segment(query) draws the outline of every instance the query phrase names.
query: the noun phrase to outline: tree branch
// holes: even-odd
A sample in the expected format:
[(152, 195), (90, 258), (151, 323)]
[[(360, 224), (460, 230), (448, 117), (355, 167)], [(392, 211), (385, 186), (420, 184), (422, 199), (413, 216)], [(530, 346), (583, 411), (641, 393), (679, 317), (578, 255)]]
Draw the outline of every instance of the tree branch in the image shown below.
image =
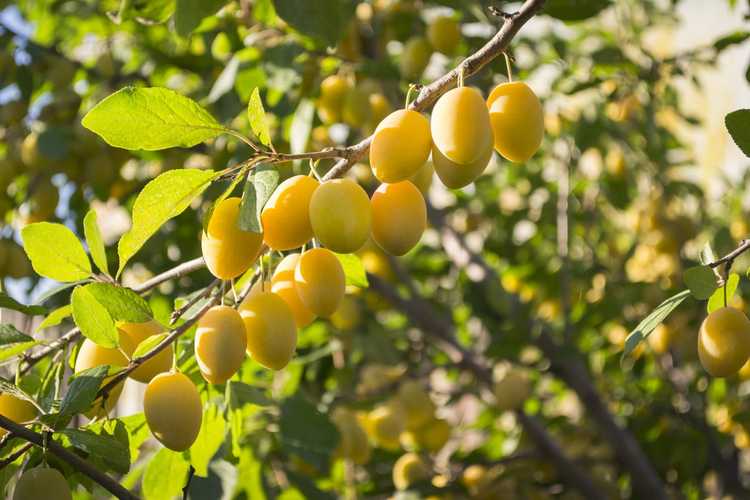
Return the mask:
[[(124, 500), (138, 500), (138, 497), (130, 492), (113, 479), (97, 469), (77, 455), (69, 451), (61, 445), (50, 439), (46, 441), (47, 450), (51, 452), (58, 457), (99, 484), (119, 499)], [(19, 437), (31, 443), (40, 447), (44, 447), (45, 441), (44, 436), (34, 431), (12, 421), (4, 416), (0, 415), (0, 426)]]

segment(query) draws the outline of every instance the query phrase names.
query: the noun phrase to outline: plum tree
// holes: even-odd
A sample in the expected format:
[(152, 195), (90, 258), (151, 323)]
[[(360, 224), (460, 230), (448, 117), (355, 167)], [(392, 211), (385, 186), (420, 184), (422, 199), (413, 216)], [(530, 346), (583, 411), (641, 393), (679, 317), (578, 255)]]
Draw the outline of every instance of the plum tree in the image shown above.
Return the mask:
[(544, 130), (543, 111), (541, 104), (537, 96), (526, 83), (517, 81), (504, 83), (495, 87), (490, 94), (487, 101), (494, 138), (494, 145), (497, 152), (510, 161), (518, 163), (524, 162), (533, 156), (541, 144)]
[(372, 238), (382, 249), (392, 255), (399, 256), (403, 255), (413, 248), (420, 240), (427, 224), (427, 218), (426, 205), (423, 197), (418, 188), (411, 181), (403, 181), (393, 184), (381, 184), (371, 197), (372, 215)]
[(143, 401), (144, 414), (146, 422), (153, 436), (157, 439), (166, 447), (174, 451), (185, 451), (192, 445), (199, 433), (202, 420), (202, 404), (197, 388), (189, 378), (181, 372), (172, 371), (166, 373), (162, 373), (153, 378), (146, 388)]
[(698, 353), (701, 364), (708, 373), (716, 377), (725, 377), (737, 373), (750, 357), (750, 321), (744, 313), (734, 307), (723, 307), (712, 312), (707, 316), (701, 325), (698, 337)]
[[(114, 367), (124, 367), (128, 365), (128, 360), (122, 352), (116, 348), (107, 348), (99, 345), (87, 338), (81, 345), (77, 355), (74, 369), (75, 373), (79, 373), (85, 370), (96, 367), (106, 365)], [(89, 418), (93, 418), (94, 416), (103, 417), (110, 413), (116, 404), (118, 400), (123, 387), (123, 382), (120, 382), (112, 388), (107, 396), (106, 401), (102, 402), (101, 397), (96, 400), (93, 405), (93, 409), (86, 414)], [(128, 336), (122, 336), (120, 340), (125, 352), (134, 350), (136, 348), (130, 342)], [(103, 386), (112, 378), (107, 376), (102, 383)]]
[(399, 490), (405, 490), (417, 482), (428, 479), (430, 475), (430, 468), (418, 454), (411, 452), (403, 455), (396, 461), (393, 467), (392, 476), (394, 486)]
[(331, 418), (340, 434), (340, 439), (338, 447), (336, 451), (337, 455), (351, 460), (356, 464), (362, 465), (368, 463), (371, 457), (371, 447), (366, 433), (356, 416), (351, 410), (343, 407), (337, 407), (332, 413)]
[(291, 359), (296, 348), (297, 338), (297, 331), (293, 314), (290, 308), (282, 298), (272, 292), (261, 292), (241, 304), (239, 311), (245, 326), (247, 338), (247, 352), (254, 360), (269, 369), (279, 370), (285, 367)]
[[(154, 320), (142, 323), (122, 322), (117, 325), (121, 340), (121, 345), (126, 354), (132, 356), (135, 350), (141, 342), (154, 335), (164, 333), (164, 327)], [(169, 370), (172, 364), (174, 349), (174, 345), (170, 345), (161, 351), (152, 358), (143, 363), (129, 374), (129, 377), (143, 383), (148, 383), (152, 378), (158, 374)], [(127, 337), (124, 342), (123, 337)]]
[(448, 16), (438, 16), (428, 24), (426, 34), (430, 45), (437, 51), (447, 55), (451, 55), (455, 53), (458, 45), (461, 40), (461, 34), (459, 22), (455, 18)]
[(220, 384), (226, 382), (238, 371), (244, 360), (247, 347), (247, 342), (245, 326), (241, 317), (237, 310), (228, 306), (213, 306), (201, 318), (198, 323), (194, 341), (195, 357), (202, 375), (207, 382), (214, 384)]
[(329, 250), (322, 248), (315, 248), (304, 252), (298, 259), (294, 276), (294, 286), (303, 304), (314, 314), (321, 317), (328, 317), (336, 311), (345, 293), (345, 275), (341, 264), (336, 256)]
[(390, 114), (381, 121), (375, 130), (370, 147), (369, 154), (370, 165), (376, 178), (382, 182), (393, 183), (406, 180), (415, 175), (429, 158), (432, 142), (429, 121), (419, 112), (406, 109), (400, 109)]
[(315, 190), (310, 201), (310, 220), (315, 237), (325, 246), (334, 252), (343, 253), (349, 253), (359, 250), (365, 243), (370, 235), (371, 223), (371, 210), (369, 198), (363, 188), (351, 179), (334, 179), (323, 183)]
[(262, 210), (261, 217), (264, 232), (263, 241), (273, 250), (288, 250), (302, 246), (312, 238), (313, 232), (310, 220), (310, 212), (309, 208), (311, 197), (320, 184), (314, 177), (297, 175), (283, 181), (276, 189)]
[(456, 163), (464, 165), (471, 164), (481, 158), (485, 153), (487, 141), (492, 141), (493, 134), (488, 110), (482, 95), (477, 89), (470, 87), (460, 87), (451, 90), (442, 95), (435, 104), (431, 116), (430, 125), (434, 146), (447, 158)]
[(25, 470), (16, 483), (13, 492), (13, 500), (72, 500), (72, 495), (70, 487), (62, 473), (54, 468), (42, 466)]
[(202, 233), (201, 243), (203, 256), (210, 271), (218, 278), (228, 280), (236, 277), (246, 271), (257, 258), (263, 242), (263, 235), (241, 230), (238, 225), (239, 211), (241, 199), (237, 197), (231, 197), (223, 200), (216, 205), (210, 218), (206, 232)]
[[(30, 402), (8, 393), (4, 393), (0, 395), (0, 414), (13, 421), (19, 423), (24, 423), (33, 420), (37, 414), (37, 408)], [(0, 437), (6, 436), (7, 430), (4, 429), (0, 429)]]

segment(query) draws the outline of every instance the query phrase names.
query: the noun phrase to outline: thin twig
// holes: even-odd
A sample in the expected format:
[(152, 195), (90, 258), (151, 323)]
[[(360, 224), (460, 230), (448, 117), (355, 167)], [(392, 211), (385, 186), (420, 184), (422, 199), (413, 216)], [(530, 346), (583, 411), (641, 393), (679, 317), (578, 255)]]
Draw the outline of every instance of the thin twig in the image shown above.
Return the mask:
[(27, 443), (20, 448), (4, 459), (0, 460), (0, 470), (4, 469), (7, 466), (14, 462), (20, 457), (28, 451), (33, 445), (32, 443)]
[(205, 288), (201, 293), (191, 298), (188, 302), (178, 309), (173, 312), (170, 317), (170, 321), (169, 325), (172, 326), (180, 318), (192, 307), (202, 299), (210, 295), (216, 287), (220, 285), (222, 280), (216, 279), (208, 285)]

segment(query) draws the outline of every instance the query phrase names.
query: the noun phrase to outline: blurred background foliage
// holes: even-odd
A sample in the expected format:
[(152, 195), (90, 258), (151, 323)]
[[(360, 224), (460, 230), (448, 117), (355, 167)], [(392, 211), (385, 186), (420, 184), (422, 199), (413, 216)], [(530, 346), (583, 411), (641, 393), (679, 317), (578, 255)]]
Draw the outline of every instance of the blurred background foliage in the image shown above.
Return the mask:
[[(527, 81), (544, 102), (546, 135), (541, 150), (527, 164), (512, 164), (497, 157), (472, 187), (452, 192), (433, 182), (428, 197), (443, 226), (429, 229), (418, 248), (396, 262), (370, 246), (359, 253), (368, 271), (399, 290), (409, 289), (454, 323), (459, 343), (492, 366), (517, 365), (532, 387), (524, 411), (538, 416), (564, 449), (613, 498), (638, 498), (636, 482), (613, 450), (617, 444), (591, 420), (587, 401), (549, 367), (557, 361), (535, 343), (529, 317), (543, 320), (560, 345), (557, 355), (579, 361), (615, 421), (632, 434), (673, 496), (750, 496), (750, 408), (746, 402), (750, 373), (727, 379), (710, 379), (696, 362), (696, 335), (706, 309), (691, 298), (621, 365), (620, 356), (628, 331), (666, 297), (683, 287), (680, 271), (694, 264), (707, 241), (722, 255), (748, 234), (748, 164), (715, 117), (749, 103), (750, 6), (746, 1), (548, 0), (544, 11), (519, 33), (511, 45), (514, 78)], [(18, 230), (30, 221), (61, 221), (82, 236), (82, 217), (91, 206), (97, 211), (111, 262), (117, 261), (114, 243), (129, 226), (129, 210), (141, 187), (161, 172), (175, 168), (223, 168), (244, 161), (252, 152), (241, 142), (224, 136), (189, 150), (132, 152), (111, 148), (80, 125), (80, 117), (101, 99), (126, 85), (166, 86), (201, 102), (221, 121), (250, 134), (245, 107), (253, 88), (260, 87), (277, 150), (298, 152), (351, 144), (370, 134), (380, 118), (403, 104), (409, 84), (434, 80), (484, 44), (502, 22), (488, 13), (486, 2), (438, 0), (237, 0), (22, 1), (0, 3), (0, 272), (6, 292), (25, 302), (34, 302), (55, 285), (34, 275), (19, 245)], [(362, 290), (331, 322), (317, 321), (301, 332), (296, 361), (276, 376), (249, 362), (225, 395), (205, 387), (202, 394), (216, 409), (207, 419), (216, 442), (202, 443), (208, 469), (191, 481), (190, 498), (269, 498), (388, 497), (394, 493), (390, 470), (405, 450), (417, 449), (429, 456), (430, 477), (398, 498), (577, 498), (577, 494), (522, 430), (514, 413), (485, 401), (475, 379), (462, 371), (376, 290)], [(408, 386), (406, 378), (428, 386), (437, 416), (450, 426), (450, 440), (435, 449), (406, 433), (392, 447), (377, 442), (364, 466), (332, 459), (337, 441), (334, 406), (368, 413)], [(195, 206), (167, 224), (134, 258), (123, 276), (129, 286), (198, 256), (201, 215), (227, 185), (214, 185)], [(138, 414), (105, 425), (124, 426), (133, 464), (122, 482), (151, 498), (168, 498), (183, 487), (189, 463), (179, 456), (146, 444)], [(212, 280), (206, 270), (161, 285), (148, 299), (160, 320), (166, 321), (175, 305)], [(443, 227), (452, 228), (495, 274), (487, 283), (478, 267), (444, 245)], [(441, 53), (429, 27), (444, 16), (459, 22), (460, 36)], [(506, 78), (505, 63), (499, 58), (467, 82), (485, 92)], [(332, 74), (345, 77), (345, 98), (338, 109), (321, 97), (321, 83)], [(82, 483), (77, 499), (102, 494), (101, 490), (71, 470), (69, 481)], [(196, 375), (189, 335), (181, 339), (184, 371)], [(36, 388), (50, 363), (47, 359), (22, 381), (29, 390)], [(351, 174), (371, 190), (376, 183), (366, 165), (356, 165)], [(307, 163), (281, 165), (284, 176), (307, 171)], [(746, 279), (733, 302), (746, 311)], [(51, 308), (67, 303), (64, 291), (46, 301)], [(486, 483), (472, 486), (470, 476), (481, 469)], [(519, 4), (495, 2), (509, 13)], [(696, 18), (708, 29), (696, 36)], [(0, 473), (8, 481), (14, 465)]]

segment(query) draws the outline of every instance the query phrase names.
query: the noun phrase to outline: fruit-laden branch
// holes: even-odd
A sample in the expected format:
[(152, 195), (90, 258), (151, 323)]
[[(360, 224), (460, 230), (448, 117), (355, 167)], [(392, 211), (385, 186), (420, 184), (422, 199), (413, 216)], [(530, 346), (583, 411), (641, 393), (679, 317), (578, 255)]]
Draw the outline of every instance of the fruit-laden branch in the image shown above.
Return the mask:
[[(383, 296), (397, 309), (406, 314), (410, 321), (421, 329), (424, 335), (431, 338), (452, 361), (474, 375), (477, 381), (489, 391), (493, 391), (493, 379), (491, 370), (484, 364), (480, 363), (478, 354), (468, 351), (456, 342), (452, 322), (437, 311), (427, 302), (417, 296), (406, 299), (400, 296), (393, 287), (377, 276), (368, 274), (368, 278), (371, 288)], [(566, 482), (580, 492), (586, 499), (603, 499), (607, 498), (596, 486), (587, 472), (569, 458), (537, 419), (528, 415), (521, 410), (517, 410), (516, 414), (521, 424), (533, 439), (537, 446), (550, 457)]]
[[(591, 382), (592, 378), (586, 367), (576, 358), (569, 356), (573, 346), (569, 342), (564, 348), (555, 340), (549, 326), (537, 319), (529, 318), (528, 332), (538, 332), (534, 341), (551, 363), (550, 369), (572, 389), (576, 392), (592, 418), (613, 448), (620, 461), (630, 473), (634, 488), (643, 498), (658, 499), (668, 499), (663, 483), (635, 438), (629, 431), (618, 424)], [(443, 214), (433, 209), (430, 214), (434, 227), (440, 228), (442, 245), (450, 259), (459, 267), (470, 265), (478, 266), (482, 271), (481, 282), (499, 284), (500, 280), (495, 270), (488, 265), (482, 257), (466, 246), (461, 236), (445, 223)], [(511, 309), (521, 310), (521, 302), (517, 296), (506, 291), (507, 296), (512, 302)], [(498, 320), (502, 319), (496, 311), (492, 311)]]
[[(422, 87), (416, 99), (410, 103), (409, 108), (417, 111), (426, 109), (439, 97), (455, 85), (461, 74), (464, 78), (474, 74), (505, 51), (514, 37), (523, 25), (535, 15), (542, 7), (546, 0), (526, 0), (518, 11), (512, 15), (506, 16), (501, 28), (484, 46), (461, 62), (457, 67), (428, 85)], [(350, 169), (353, 164), (365, 155), (369, 148), (373, 134), (354, 145), (346, 148), (345, 156), (334, 165), (322, 179), (327, 180), (341, 176)]]
[(75, 454), (69, 451), (59, 444), (51, 439), (46, 439), (43, 435), (14, 422), (4, 416), (0, 415), (0, 426), (16, 436), (42, 448), (46, 445), (46, 449), (61, 459), (99, 484), (117, 498), (121, 500), (136, 500), (139, 498), (127, 490), (116, 481), (93, 466)]

